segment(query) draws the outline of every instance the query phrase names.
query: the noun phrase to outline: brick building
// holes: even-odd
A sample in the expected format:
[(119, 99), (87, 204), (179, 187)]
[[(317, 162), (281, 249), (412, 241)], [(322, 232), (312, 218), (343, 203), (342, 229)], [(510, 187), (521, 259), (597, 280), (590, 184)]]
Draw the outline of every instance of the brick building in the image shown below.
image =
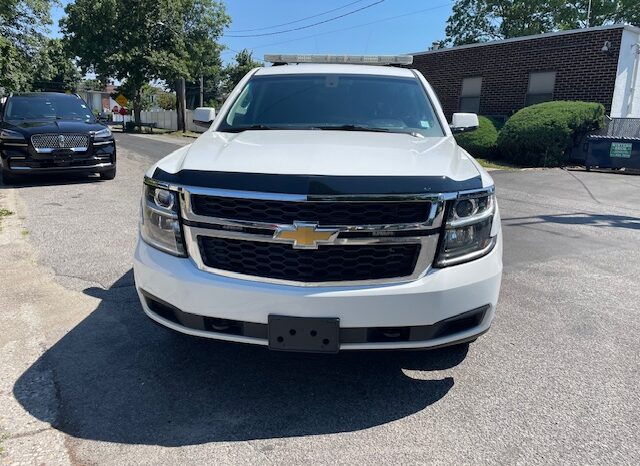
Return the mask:
[(434, 88), (448, 118), (453, 112), (466, 111), (489, 115), (509, 115), (528, 105), (548, 100), (580, 100), (601, 102), (612, 117), (640, 117), (640, 28), (626, 25), (607, 26), (551, 33), (415, 53), (413, 67), (421, 71)]

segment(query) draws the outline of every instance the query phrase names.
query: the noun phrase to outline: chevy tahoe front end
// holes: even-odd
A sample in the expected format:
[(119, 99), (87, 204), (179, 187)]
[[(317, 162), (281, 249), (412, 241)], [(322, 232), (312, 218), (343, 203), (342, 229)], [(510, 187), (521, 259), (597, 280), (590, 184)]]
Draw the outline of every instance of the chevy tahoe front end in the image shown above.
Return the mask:
[(190, 146), (177, 150), (150, 169), (144, 181), (140, 233), (134, 261), (136, 287), (145, 313), (156, 322), (180, 332), (210, 338), (263, 345), (276, 350), (322, 352), (363, 349), (430, 348), (471, 341), (489, 329), (496, 309), (502, 272), (502, 239), (499, 214), (492, 178), (455, 141), (429, 84), (416, 70), (378, 66), (334, 64), (297, 64), (254, 69), (236, 88), (209, 129)]

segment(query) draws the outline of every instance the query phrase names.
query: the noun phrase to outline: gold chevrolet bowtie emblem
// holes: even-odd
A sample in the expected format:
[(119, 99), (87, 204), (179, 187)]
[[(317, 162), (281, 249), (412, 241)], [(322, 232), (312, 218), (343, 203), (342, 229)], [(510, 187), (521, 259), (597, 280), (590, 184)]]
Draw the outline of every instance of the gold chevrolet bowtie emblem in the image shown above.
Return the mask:
[(319, 228), (316, 223), (294, 222), (294, 225), (284, 225), (278, 227), (273, 236), (276, 239), (293, 242), (293, 248), (300, 249), (317, 249), (319, 244), (325, 244), (332, 243), (339, 234), (339, 229)]

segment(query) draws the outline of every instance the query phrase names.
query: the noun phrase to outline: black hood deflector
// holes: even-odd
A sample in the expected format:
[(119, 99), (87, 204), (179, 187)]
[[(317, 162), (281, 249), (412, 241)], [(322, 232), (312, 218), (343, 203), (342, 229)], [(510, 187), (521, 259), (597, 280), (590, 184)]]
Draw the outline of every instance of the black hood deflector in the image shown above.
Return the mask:
[(189, 170), (182, 170), (173, 174), (156, 167), (153, 177), (156, 180), (177, 185), (220, 189), (244, 191), (307, 195), (314, 195), (421, 194), (453, 192), (483, 188), (481, 177), (478, 176), (461, 181), (442, 176), (338, 176), (248, 173)]

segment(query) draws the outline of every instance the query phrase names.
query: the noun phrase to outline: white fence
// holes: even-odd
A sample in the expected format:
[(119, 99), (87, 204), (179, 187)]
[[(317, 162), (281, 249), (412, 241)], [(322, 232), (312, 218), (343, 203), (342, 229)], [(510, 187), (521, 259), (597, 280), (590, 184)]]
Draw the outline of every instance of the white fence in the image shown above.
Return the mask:
[[(141, 121), (144, 123), (156, 123), (158, 128), (161, 128), (173, 130), (177, 130), (177, 114), (176, 110), (153, 110), (149, 111), (141, 111)], [(186, 115), (186, 122), (187, 130), (195, 132), (203, 132), (207, 129), (205, 128), (197, 126), (193, 123), (193, 110), (187, 110)]]

